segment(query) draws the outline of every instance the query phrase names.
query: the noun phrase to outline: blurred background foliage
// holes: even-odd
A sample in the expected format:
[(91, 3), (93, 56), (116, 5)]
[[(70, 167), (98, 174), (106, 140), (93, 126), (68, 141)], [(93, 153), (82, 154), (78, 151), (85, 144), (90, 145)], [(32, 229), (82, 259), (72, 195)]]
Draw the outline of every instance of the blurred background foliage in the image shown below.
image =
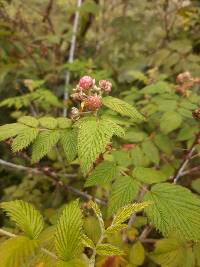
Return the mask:
[[(200, 1), (194, 0), (84, 0), (80, 10), (80, 17), (75, 54), (75, 61), (67, 64), (76, 2), (72, 0), (0, 0), (0, 124), (14, 121), (21, 116), (28, 114), (50, 115), (55, 116), (62, 115), (62, 107), (74, 105), (72, 100), (63, 101), (66, 71), (71, 71), (70, 91), (81, 76), (87, 74), (99, 79), (110, 79), (113, 84), (113, 94), (136, 106), (147, 118), (147, 122), (137, 127), (129, 121), (123, 120), (124, 126), (130, 126), (124, 138), (114, 140), (113, 152), (106, 154), (105, 158), (114, 162), (125, 170), (132, 170), (136, 167), (155, 168), (161, 170), (169, 179), (180, 164), (186, 150), (193, 142), (196, 134), (199, 130), (199, 124), (192, 117), (192, 111), (200, 105), (199, 85), (195, 84), (191, 87), (185, 89), (177, 85), (176, 78), (179, 73), (189, 71), (194, 78), (200, 76)], [(48, 224), (55, 222), (58, 210), (66, 201), (73, 198), (73, 194), (55, 185), (37, 175), (23, 173), (1, 167), (0, 180), (0, 191), (2, 200), (9, 200), (18, 198), (30, 201), (43, 210)], [(129, 259), (124, 260), (120, 257), (111, 258), (107, 264), (108, 259), (99, 258), (96, 266), (138, 266), (144, 263), (144, 249), (142, 243), (134, 243), (129, 252)], [(198, 153), (192, 160), (190, 166), (193, 170), (181, 178), (182, 183), (199, 195), (200, 191), (199, 160), (197, 156), (200, 151), (198, 146)], [(0, 144), (0, 156), (5, 160), (24, 165), (30, 165), (29, 158), (26, 154), (20, 153), (13, 155), (8, 148), (8, 143)], [(71, 166), (65, 165), (65, 171), (79, 174), (74, 178), (63, 177), (64, 182), (81, 189), (85, 180), (80, 174), (76, 161)], [(108, 199), (119, 186), (127, 190), (127, 185), (109, 185), (88, 189), (92, 195)], [(63, 171), (63, 166), (56, 151), (52, 151), (41, 164), (50, 166), (59, 173)], [(98, 231), (94, 217), (88, 216), (85, 221), (85, 227), (89, 236), (94, 240), (98, 237)], [(139, 216), (128, 235), (130, 242), (138, 235), (138, 231), (146, 224), (146, 217)], [(155, 256), (154, 261), (147, 261), (144, 266), (154, 267), (156, 262), (164, 266), (173, 266), (161, 263)], [(112, 236), (110, 241), (121, 246), (125, 246), (119, 236)], [(112, 203), (112, 196), (109, 205), (122, 205), (122, 203)], [(159, 233), (154, 233), (154, 237), (159, 237)], [(186, 266), (183, 259), (182, 264), (177, 266)], [(133, 192), (135, 198), (138, 192)]]

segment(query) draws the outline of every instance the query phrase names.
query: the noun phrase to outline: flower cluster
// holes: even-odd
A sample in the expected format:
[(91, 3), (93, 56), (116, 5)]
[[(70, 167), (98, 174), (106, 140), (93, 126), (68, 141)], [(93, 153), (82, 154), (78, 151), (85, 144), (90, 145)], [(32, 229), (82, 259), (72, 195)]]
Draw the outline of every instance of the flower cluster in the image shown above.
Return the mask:
[(181, 94), (183, 95), (187, 95), (187, 91), (193, 87), (194, 86), (198, 84), (200, 84), (200, 78), (194, 78), (189, 71), (188, 71), (181, 73), (177, 76), (176, 81), (178, 85), (176, 87), (176, 92)]
[(71, 113), (72, 118), (76, 118), (79, 117), (80, 113), (87, 111), (95, 112), (101, 107), (102, 103), (102, 96), (104, 93), (108, 93), (110, 92), (112, 88), (112, 83), (107, 80), (100, 80), (98, 85), (96, 84), (95, 79), (89, 76), (83, 76), (79, 81), (78, 85), (73, 89), (73, 93), (71, 96), (74, 101), (77, 101), (81, 103), (80, 108), (81, 106), (80, 110), (74, 107), (72, 108)]

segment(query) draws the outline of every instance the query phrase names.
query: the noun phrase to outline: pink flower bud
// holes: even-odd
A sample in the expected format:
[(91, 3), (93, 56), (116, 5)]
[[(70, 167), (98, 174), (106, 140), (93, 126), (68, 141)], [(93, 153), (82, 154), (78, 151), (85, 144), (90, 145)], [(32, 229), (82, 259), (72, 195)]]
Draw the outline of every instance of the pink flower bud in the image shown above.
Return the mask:
[(90, 96), (84, 101), (84, 105), (87, 110), (91, 111), (95, 111), (100, 108), (102, 104), (102, 100), (100, 96), (94, 95), (95, 96)]
[(110, 92), (112, 88), (112, 83), (110, 81), (106, 80), (100, 80), (99, 83), (100, 88), (106, 92)]
[(79, 81), (79, 86), (83, 91), (86, 90), (90, 89), (94, 84), (94, 79), (93, 81), (92, 77), (88, 76), (83, 76)]

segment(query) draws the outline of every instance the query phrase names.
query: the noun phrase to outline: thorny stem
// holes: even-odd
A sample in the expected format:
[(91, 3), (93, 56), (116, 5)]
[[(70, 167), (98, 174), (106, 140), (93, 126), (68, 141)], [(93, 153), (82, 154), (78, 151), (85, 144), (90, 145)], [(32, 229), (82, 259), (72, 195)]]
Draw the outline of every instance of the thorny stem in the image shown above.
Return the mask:
[[(78, 9), (77, 10), (75, 14), (73, 26), (72, 33), (71, 43), (70, 48), (69, 54), (68, 63), (72, 63), (74, 59), (74, 56), (76, 44), (76, 37), (78, 28), (79, 18), (80, 13)], [(65, 101), (68, 100), (68, 87), (70, 80), (70, 75), (71, 77), (70, 71), (67, 71), (65, 79), (65, 86), (64, 99)], [(77, 0), (77, 8), (80, 8), (82, 3), (82, 0)], [(65, 107), (63, 111), (63, 116), (66, 117), (67, 115), (67, 107)]]
[[(14, 234), (0, 228), (0, 234), (10, 237), (11, 238), (16, 237), (18, 236)], [(57, 256), (53, 253), (46, 249), (42, 247), (40, 249), (46, 254), (54, 258), (55, 259), (57, 259)]]

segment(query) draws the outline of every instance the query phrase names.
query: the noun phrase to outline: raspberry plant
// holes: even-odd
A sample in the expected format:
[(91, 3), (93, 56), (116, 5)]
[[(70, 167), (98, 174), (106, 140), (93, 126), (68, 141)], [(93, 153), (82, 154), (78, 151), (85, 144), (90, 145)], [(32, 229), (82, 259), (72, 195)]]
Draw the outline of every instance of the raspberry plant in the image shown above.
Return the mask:
[[(93, 198), (89, 194), (65, 184), (64, 175), (62, 178), (62, 168), (73, 168), (73, 164), (76, 164), (76, 173), (81, 172), (85, 181), (84, 188), (96, 187), (105, 188), (110, 185), (112, 189), (107, 201), (96, 197), (81, 207), (80, 200), (72, 201), (63, 207), (61, 214), (52, 226), (45, 225), (42, 215), (30, 204), (21, 200), (2, 202), (1, 207), (15, 224), (21, 232), (16, 235), (1, 228), (0, 233), (11, 237), (0, 246), (1, 265), (6, 267), (21, 266), (34, 266), (40, 263), (44, 266), (87, 266), (92, 267), (98, 265), (98, 255), (123, 259), (131, 264), (135, 262), (136, 253), (144, 253), (143, 240), (153, 228), (159, 232), (166, 238), (158, 242), (154, 251), (149, 254), (150, 259), (162, 265), (167, 263), (163, 258), (166, 252), (162, 249), (169, 245), (171, 249), (174, 238), (182, 240), (175, 245), (180, 249), (187, 249), (187, 243), (192, 241), (193, 255), (198, 248), (198, 241), (200, 237), (200, 224), (198, 219), (200, 211), (200, 200), (188, 189), (176, 184), (180, 176), (180, 171), (190, 158), (195, 147), (199, 141), (198, 133), (189, 152), (178, 171), (172, 177), (168, 176), (169, 170), (148, 167), (147, 163), (140, 159), (145, 154), (146, 159), (157, 165), (160, 161), (157, 149), (150, 139), (142, 143), (142, 148), (124, 144), (127, 156), (132, 149), (134, 168), (111, 158), (112, 153), (120, 153), (115, 145), (119, 139), (126, 140), (126, 132), (134, 125), (147, 123), (147, 119), (134, 107), (125, 101), (108, 95), (111, 91), (112, 85), (108, 80), (102, 80), (97, 83), (91, 76), (83, 76), (73, 90), (71, 97), (76, 105), (71, 108), (70, 117), (34, 117), (29, 115), (20, 117), (16, 122), (0, 126), (0, 141), (9, 140), (13, 153), (21, 153), (28, 149), (31, 153), (31, 164), (37, 164), (55, 148), (62, 163), (60, 181), (54, 170), (46, 167), (30, 168), (30, 170), (44, 175), (84, 198)], [(128, 259), (125, 251), (118, 246), (114, 245), (111, 237), (116, 234), (121, 236), (125, 243), (130, 239), (129, 234), (137, 217), (135, 213), (144, 210), (148, 223), (133, 246)], [(189, 78), (194, 83), (199, 83), (199, 79), (193, 79), (186, 73), (178, 76), (176, 81), (184, 87)], [(166, 138), (161, 135), (156, 138), (156, 144), (167, 153), (168, 147), (164, 143)], [(95, 213), (97, 220), (91, 226), (84, 225), (90, 216), (90, 208)], [(169, 125), (170, 121), (167, 120), (166, 133), (172, 131), (176, 128), (175, 124)], [(108, 206), (106, 213), (103, 215), (97, 203)], [(89, 227), (99, 229), (99, 234), (91, 235)], [(193, 113), (198, 122), (200, 110), (196, 109)], [(178, 90), (185, 98), (187, 94), (183, 91)], [(181, 265), (184, 259), (180, 258), (177, 264)], [(141, 258), (136, 265), (143, 262), (145, 258)], [(147, 87), (142, 90), (150, 90), (154, 87)], [(106, 218), (113, 219), (107, 223)], [(181, 123), (176, 119), (177, 126)], [(139, 203), (132, 203), (136, 199)]]
[(200, 65), (199, 51), (200, 15), (199, 0), (154, 0), (115, 0), (105, 1), (93, 0), (45, 1), (0, 0), (0, 122), (0, 171), (1, 175), (0, 184), (1, 199), (0, 208), (0, 266), (7, 267), (68, 267), (134, 267), (138, 266), (153, 267), (200, 267), (200, 200), (199, 158), (200, 131), (199, 127), (200, 115), (199, 77)]

